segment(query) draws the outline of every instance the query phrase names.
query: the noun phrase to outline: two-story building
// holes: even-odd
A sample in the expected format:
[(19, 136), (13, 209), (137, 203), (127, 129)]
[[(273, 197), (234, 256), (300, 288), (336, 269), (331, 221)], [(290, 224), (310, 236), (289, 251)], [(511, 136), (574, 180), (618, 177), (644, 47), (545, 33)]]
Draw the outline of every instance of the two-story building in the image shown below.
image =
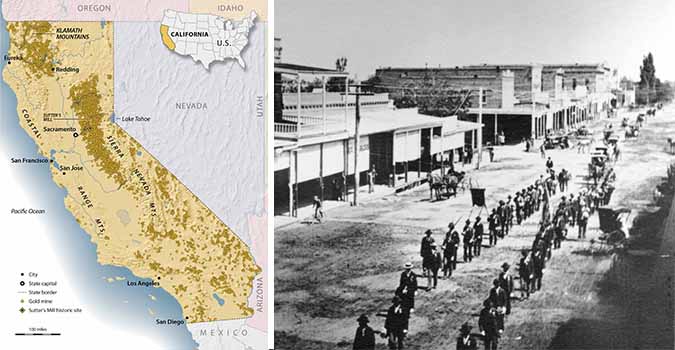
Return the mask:
[[(284, 63), (279, 60), (275, 65), (274, 175), (275, 201), (275, 215), (288, 214), (295, 216), (298, 207), (310, 205), (314, 196), (324, 199), (346, 198), (354, 191), (355, 176), (359, 176), (360, 184), (367, 184), (367, 171), (374, 169), (377, 175), (374, 180), (376, 184), (389, 186), (392, 190), (404, 188), (421, 183), (429, 172), (441, 170), (462, 160), (462, 151), (467, 144), (475, 147), (480, 126), (475, 123), (457, 120), (457, 117), (438, 118), (419, 114), (416, 109), (395, 109), (387, 92), (360, 97), (359, 150), (355, 149), (356, 97), (345, 92), (353, 91), (349, 86), (347, 73), (329, 69)], [(327, 92), (326, 81), (343, 79), (344, 92)], [(306, 82), (322, 82), (311, 88), (302, 88)], [(283, 89), (282, 85), (294, 82), (295, 89)], [(359, 165), (355, 171), (355, 159)]]
[(459, 91), (471, 91), (468, 100), (468, 113), (464, 116), (465, 120), (476, 122), (480, 118), (484, 126), (482, 138), (483, 142), (496, 142), (498, 133), (504, 133), (507, 143), (518, 143), (524, 138), (539, 138), (545, 136), (547, 132), (575, 127), (580, 123), (597, 116), (609, 109), (613, 96), (610, 88), (609, 69), (601, 64), (543, 65), (539, 64), (507, 65), (490, 65), (485, 64), (450, 68), (382, 68), (377, 70), (375, 74), (384, 86), (390, 87), (393, 99), (405, 94), (413, 95), (415, 90), (422, 86), (432, 84)]

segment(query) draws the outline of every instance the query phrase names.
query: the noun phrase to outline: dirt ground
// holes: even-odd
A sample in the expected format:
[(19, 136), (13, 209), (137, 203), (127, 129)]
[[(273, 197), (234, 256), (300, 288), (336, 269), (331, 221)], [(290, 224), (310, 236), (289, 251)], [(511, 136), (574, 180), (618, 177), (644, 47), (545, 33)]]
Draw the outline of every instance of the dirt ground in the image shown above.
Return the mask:
[[(441, 201), (430, 201), (428, 187), (424, 186), (416, 190), (363, 203), (358, 207), (342, 207), (329, 210), (324, 224), (291, 224), (275, 231), (275, 349), (350, 349), (358, 315), (367, 313), (375, 330), (383, 329), (384, 319), (376, 314), (388, 309), (403, 263), (411, 260), (420, 274), (419, 243), (425, 229), (432, 229), (437, 242), (441, 241), (447, 224), (479, 215), (479, 208), (472, 210), (469, 192)], [(654, 285), (650, 272), (657, 263), (653, 258), (635, 257), (625, 258), (611, 253), (599, 243), (593, 241), (599, 234), (597, 216), (590, 219), (587, 240), (568, 239), (545, 266), (542, 290), (525, 300), (513, 300), (512, 314), (507, 317), (506, 330), (500, 341), (500, 349), (639, 349), (673, 348), (672, 327), (650, 313), (660, 308), (656, 297), (662, 294)], [(461, 323), (469, 322), (477, 332), (477, 315), (501, 264), (508, 261), (514, 267), (521, 249), (531, 245), (540, 215), (535, 214), (492, 248), (483, 248), (482, 254), (470, 263), (460, 263), (450, 279), (439, 281), (439, 287), (431, 292), (419, 291), (406, 342), (408, 349), (452, 349)], [(659, 211), (653, 202), (653, 190), (666, 174), (666, 167), (674, 158), (665, 152), (666, 138), (675, 135), (675, 109), (667, 107), (654, 118), (649, 119), (639, 138), (622, 142), (623, 157), (616, 165), (617, 187), (610, 204), (632, 208), (634, 217), (641, 217), (633, 231), (642, 234), (647, 246), (659, 248), (663, 224), (669, 208)], [(497, 150), (496, 162), (484, 164), (479, 171), (470, 170), (471, 178), (486, 189), (487, 207), (492, 209), (497, 201), (534, 182), (544, 171), (544, 161), (538, 153), (525, 153), (521, 146), (506, 146)], [(575, 194), (584, 184), (581, 175), (585, 174), (589, 156), (572, 149), (548, 151), (557, 169), (566, 168), (574, 175), (570, 191)], [(592, 122), (597, 138), (604, 123), (611, 122), (617, 127), (621, 119)], [(385, 340), (378, 338), (378, 349), (386, 349)], [(648, 340), (637, 333), (651, 331)], [(573, 227), (569, 237), (577, 237)], [(420, 284), (426, 285), (426, 280), (419, 278)], [(628, 326), (639, 322), (641, 327)], [(559, 192), (554, 201), (561, 200)]]

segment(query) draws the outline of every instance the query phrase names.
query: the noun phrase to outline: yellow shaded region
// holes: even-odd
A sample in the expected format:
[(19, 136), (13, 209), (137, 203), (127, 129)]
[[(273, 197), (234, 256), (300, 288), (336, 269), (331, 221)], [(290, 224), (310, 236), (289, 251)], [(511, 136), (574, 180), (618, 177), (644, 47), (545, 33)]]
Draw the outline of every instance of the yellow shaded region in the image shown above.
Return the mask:
[[(128, 267), (139, 278), (150, 279), (177, 299), (187, 323), (240, 319), (252, 316), (255, 311), (248, 303), (254, 279), (262, 270), (256, 263), (247, 245), (135, 139), (108, 118), (114, 111), (113, 50), (113, 24), (102, 26), (97, 22), (9, 22), (8, 27), (10, 42), (9, 52), (24, 57), (4, 66), (3, 79), (16, 94), (20, 125), (30, 136), (43, 156), (50, 157), (50, 150), (66, 150), (52, 155), (61, 167), (49, 166), (53, 181), (68, 193), (63, 202), (78, 223), (89, 235), (96, 249), (99, 264)], [(89, 36), (90, 40), (56, 40), (54, 32), (56, 27), (77, 28)], [(79, 71), (66, 74), (52, 74), (53, 61), (64, 67), (79, 67)], [(73, 117), (68, 120), (42, 118), (45, 114), (58, 112)], [(73, 127), (77, 132), (53, 132), (46, 129)], [(218, 295), (225, 303), (221, 305), (214, 295)]]
[(259, 21), (266, 22), (267, 20), (267, 0), (241, 0), (237, 2), (226, 3), (220, 0), (189, 0), (189, 13), (204, 13), (216, 15), (228, 19), (240, 20), (242, 18), (249, 15), (251, 11), (255, 11)]
[(168, 34), (168, 29), (170, 28), (166, 25), (161, 25), (160, 27), (160, 31), (162, 38), (163, 43), (171, 50), (175, 50), (175, 44)]

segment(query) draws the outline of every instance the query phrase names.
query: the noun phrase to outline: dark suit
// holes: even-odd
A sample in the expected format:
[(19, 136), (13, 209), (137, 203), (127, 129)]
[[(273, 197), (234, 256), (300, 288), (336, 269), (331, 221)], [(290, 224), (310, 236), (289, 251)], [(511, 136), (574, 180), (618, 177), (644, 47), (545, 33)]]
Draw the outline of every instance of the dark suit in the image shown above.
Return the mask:
[(471, 261), (473, 256), (472, 253), (472, 249), (474, 234), (471, 225), (465, 225), (463, 232), (463, 258), (464, 262)]
[(440, 252), (437, 251), (436, 253), (432, 253), (431, 257), (426, 258), (428, 267), (427, 267), (429, 275), (429, 280), (433, 283), (429, 283), (428, 288), (435, 287), (437, 286), (438, 272), (442, 266), (442, 258)]
[(431, 244), (435, 242), (434, 238), (430, 236), (424, 236), (421, 241), (420, 256), (423, 258), (431, 254)]
[(474, 240), (473, 244), (474, 250), (474, 256), (480, 256), (482, 241), (484, 231), (484, 227), (482, 223), (483, 222), (479, 222), (474, 224)]
[(497, 210), (499, 217), (499, 221), (501, 225), (501, 235), (502, 237), (507, 234), (509, 229), (508, 222), (508, 210), (506, 206), (507, 205), (500, 205)]
[(389, 347), (391, 349), (403, 349), (403, 340), (405, 336), (404, 330), (407, 330), (408, 318), (408, 313), (404, 307), (400, 306), (392, 305), (388, 311), (384, 326), (387, 332)]
[(496, 350), (499, 336), (497, 321), (496, 316), (496, 311), (492, 308), (483, 308), (480, 313), (479, 320), (478, 322), (480, 331), (485, 332), (484, 342), (486, 350)]
[(513, 290), (514, 285), (513, 284), (513, 279), (511, 275), (506, 272), (502, 272), (499, 276), (499, 282), (502, 289), (504, 289), (506, 296), (506, 314), (510, 314), (511, 309), (511, 305), (510, 296)]
[(519, 262), (518, 270), (520, 278), (521, 284), (520, 282), (521, 287), (528, 297), (529, 297), (530, 278), (531, 272), (530, 266), (528, 266), (526, 257), (522, 257)]
[(375, 334), (372, 328), (367, 325), (357, 327), (353, 345), (353, 350), (371, 350), (375, 349)]
[(408, 309), (414, 308), (414, 303), (415, 293), (418, 287), (417, 277), (412, 270), (408, 272), (404, 270), (401, 274), (399, 286), (397, 292), (402, 300), (401, 305)]
[(504, 313), (506, 308), (507, 302), (508, 297), (505, 290), (500, 286), (498, 287), (494, 287), (490, 290), (489, 294), (489, 298), (498, 311), (495, 316), (497, 321), (498, 329), (504, 330)]
[(491, 214), (488, 218), (489, 240), (489, 245), (496, 245), (497, 241), (497, 233), (498, 219), (498, 215), (496, 214)]
[[(443, 270), (444, 276), (451, 276), (454, 269), (456, 269), (457, 249), (459, 242), (458, 234), (454, 231), (450, 236), (445, 238), (442, 245), (443, 251)], [(456, 242), (454, 241), (456, 237)]]

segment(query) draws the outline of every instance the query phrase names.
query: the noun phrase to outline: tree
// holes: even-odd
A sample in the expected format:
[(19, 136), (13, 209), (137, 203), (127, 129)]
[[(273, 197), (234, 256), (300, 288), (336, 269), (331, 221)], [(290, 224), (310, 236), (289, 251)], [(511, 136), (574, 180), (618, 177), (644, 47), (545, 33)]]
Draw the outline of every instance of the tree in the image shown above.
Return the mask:
[(649, 52), (648, 55), (643, 58), (642, 64), (640, 68), (640, 78), (637, 103), (642, 104), (649, 104), (654, 101), (652, 101), (652, 93), (655, 88), (656, 80), (654, 61), (653, 56), (651, 52)]
[(346, 68), (347, 64), (347, 58), (345, 57), (341, 57), (337, 59), (335, 64), (336, 66), (336, 70), (340, 72), (344, 72)]
[[(338, 92), (342, 93), (345, 92), (345, 78), (347, 77), (332, 77), (328, 79), (326, 87), (326, 91), (329, 92)], [(353, 85), (355, 83), (353, 79), (349, 78), (348, 81), (349, 85)]]
[[(326, 89), (327, 92), (345, 92), (345, 78), (341, 77), (332, 77), (328, 79)], [(339, 57), (335, 63), (335, 70), (339, 72), (345, 72), (347, 65), (348, 61), (346, 57)], [(353, 84), (353, 80), (349, 78), (349, 84)]]
[(640, 68), (640, 88), (644, 88), (653, 89), (655, 86), (656, 79), (654, 61), (651, 51), (647, 56), (643, 58), (643, 62)]

